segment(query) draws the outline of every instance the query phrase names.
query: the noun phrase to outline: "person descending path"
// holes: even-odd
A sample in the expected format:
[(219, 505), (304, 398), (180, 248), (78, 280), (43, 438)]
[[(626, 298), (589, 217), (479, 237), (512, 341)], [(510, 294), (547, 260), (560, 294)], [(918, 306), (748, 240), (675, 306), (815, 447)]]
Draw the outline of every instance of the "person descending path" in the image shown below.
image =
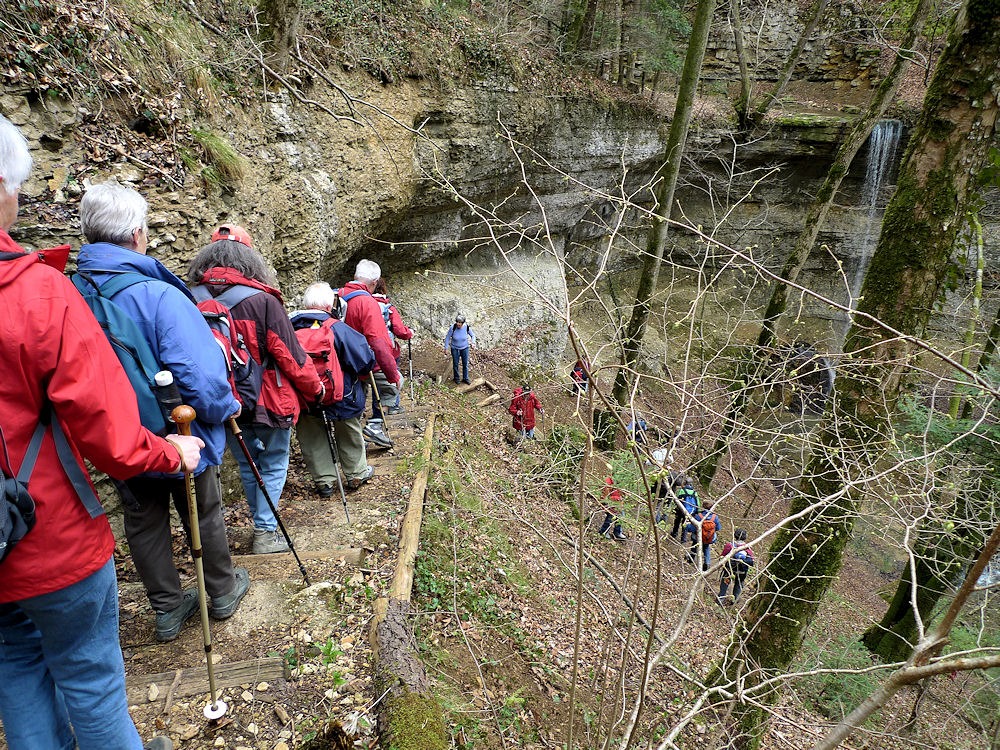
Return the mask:
[[(262, 369), (261, 387), (255, 408), (243, 410), (238, 420), (243, 438), (260, 473), (269, 496), (277, 509), (287, 476), (291, 429), (299, 417), (302, 402), (312, 404), (322, 400), (325, 391), (312, 364), (300, 345), (284, 307), (275, 276), (263, 257), (253, 249), (250, 234), (242, 227), (226, 223), (213, 232), (210, 244), (201, 249), (189, 265), (188, 278), (196, 299), (212, 298), (228, 308), (237, 331), (242, 337), (252, 357)], [(236, 437), (230, 434), (228, 438), (229, 449), (240, 467), (240, 476), (254, 523), (253, 554), (263, 554), (288, 551), (289, 547), (279, 530), (277, 522)]]
[[(82, 459), (87, 458), (98, 470), (120, 479), (152, 471), (168, 474), (192, 470), (200, 463), (201, 438), (171, 435), (164, 439), (143, 428), (130, 381), (90, 309), (63, 272), (69, 246), (28, 254), (7, 233), (17, 218), (19, 189), (31, 172), (28, 144), (13, 124), (0, 115), (0, 370), (4, 375), (0, 395), (0, 467), (7, 486), (20, 485), (34, 502), (34, 525), (20, 520), (21, 539), (9, 538), (0, 569), (0, 709), (7, 746), (12, 749), (75, 748), (82, 750), (140, 750), (144, 747), (128, 710), (119, 628), (118, 592), (113, 557), (115, 541)], [(153, 737), (146, 749), (166, 750), (173, 746), (168, 737)]]
[[(746, 531), (740, 528), (735, 528), (733, 542), (727, 542), (721, 553), (724, 558), (733, 551), (733, 556), (723, 565), (718, 600), (721, 605), (726, 606), (733, 604), (738, 600), (750, 569), (755, 564), (753, 550), (746, 544), (747, 536)], [(733, 586), (732, 603), (728, 598), (728, 589), (731, 582)]]
[[(685, 544), (688, 531), (686, 519), (696, 514), (700, 509), (700, 502), (698, 494), (694, 487), (690, 476), (681, 475), (675, 484), (674, 494), (680, 503), (679, 507), (675, 502), (674, 504), (675, 510), (673, 527), (671, 533), (672, 539), (677, 539), (680, 530), (680, 543)], [(665, 513), (662, 520), (666, 519)]]
[[(398, 369), (401, 357), (400, 341), (410, 341), (413, 336), (413, 331), (405, 325), (399, 312), (389, 299), (387, 285), (383, 276), (376, 281), (373, 297), (379, 304), (393, 347), (394, 358)], [(396, 391), (394, 399), (386, 410), (387, 414), (393, 415), (406, 413), (400, 404), (401, 389)]]
[(380, 448), (391, 448), (392, 444), (384, 430), (384, 414), (379, 407), (389, 408), (403, 388), (403, 378), (396, 363), (393, 346), (380, 305), (372, 296), (377, 282), (381, 277), (381, 268), (377, 263), (364, 259), (357, 264), (353, 280), (344, 286), (339, 292), (340, 299), (346, 304), (345, 323), (365, 337), (375, 356), (376, 364), (372, 380), (372, 388), (378, 390), (379, 398), (372, 396), (374, 416), (363, 429), (365, 438)]
[(635, 441), (639, 445), (645, 445), (647, 442), (648, 423), (637, 413), (632, 420), (626, 426), (626, 433), (628, 438)]
[[(336, 447), (347, 489), (353, 491), (372, 478), (375, 468), (368, 466), (362, 421), (366, 404), (366, 389), (361, 381), (375, 367), (375, 357), (364, 336), (333, 316), (337, 296), (328, 283), (318, 282), (308, 286), (303, 295), (302, 308), (291, 315), (292, 326), (298, 331), (314, 328), (328, 329), (343, 381), (343, 398), (322, 407), (332, 422)], [(320, 497), (333, 496), (338, 467), (333, 462), (322, 416), (303, 412), (297, 426), (297, 434), (302, 454)]]
[(607, 476), (604, 481), (601, 500), (604, 508), (605, 517), (598, 533), (610, 539), (621, 541), (628, 540), (622, 529), (620, 519), (623, 513), (621, 491), (615, 486), (613, 476)]
[[(469, 384), (468, 370), (470, 350), (476, 343), (476, 337), (466, 322), (466, 317), (461, 314), (457, 314), (453, 325), (449, 327), (444, 343), (445, 351), (451, 353), (453, 368), (453, 379), (456, 384), (460, 383)], [(459, 377), (459, 363), (462, 367), (461, 373), (462, 377)]]
[(586, 373), (590, 366), (583, 360), (578, 359), (571, 372), (571, 378), (573, 382), (574, 391), (578, 393), (587, 393), (589, 385), (589, 375)]
[[(77, 282), (106, 292), (120, 286), (112, 299), (136, 323), (157, 361), (158, 369), (170, 371), (184, 403), (193, 407), (197, 414), (191, 432), (206, 443), (194, 479), (207, 590), (211, 615), (220, 620), (232, 615), (250, 586), (247, 570), (233, 567), (223, 515), (219, 470), (226, 443), (224, 421), (240, 414), (240, 406), (230, 386), (223, 354), (185, 284), (147, 253), (147, 203), (139, 193), (112, 180), (88, 188), (80, 204), (81, 229), (89, 242), (79, 250)], [(197, 589), (183, 591), (173, 558), (170, 517), (171, 502), (177, 510), (191, 545), (184, 476), (150, 473), (116, 483), (123, 502), (125, 533), (133, 560), (155, 614), (157, 640), (170, 641), (177, 637), (184, 623), (198, 608)]]
[(516, 388), (508, 411), (513, 417), (513, 429), (524, 437), (534, 440), (535, 416), (535, 411), (544, 412), (539, 400), (532, 391), (531, 383), (526, 383), (522, 388)]
[(710, 566), (711, 554), (711, 545), (716, 542), (721, 526), (721, 522), (717, 514), (713, 513), (714, 501), (708, 500), (704, 509), (693, 514), (693, 521), (687, 524), (686, 529), (691, 535), (692, 545), (685, 558), (689, 563), (694, 564), (697, 557), (699, 544), (701, 544), (703, 552), (703, 569), (707, 570)]

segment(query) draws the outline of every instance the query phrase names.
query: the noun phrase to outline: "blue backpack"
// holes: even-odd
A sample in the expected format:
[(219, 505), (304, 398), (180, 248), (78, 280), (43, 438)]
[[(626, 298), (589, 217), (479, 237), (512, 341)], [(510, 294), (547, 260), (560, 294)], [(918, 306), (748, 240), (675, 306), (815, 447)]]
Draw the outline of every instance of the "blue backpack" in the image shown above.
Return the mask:
[(150, 431), (162, 436), (169, 431), (168, 416), (158, 401), (155, 379), (156, 373), (162, 369), (149, 344), (131, 317), (112, 300), (115, 295), (134, 284), (149, 280), (146, 276), (131, 272), (116, 273), (113, 279), (99, 285), (89, 273), (79, 272), (72, 277), (72, 281), (87, 303), (104, 332), (123, 367), (133, 388), (138, 404), (141, 423)]

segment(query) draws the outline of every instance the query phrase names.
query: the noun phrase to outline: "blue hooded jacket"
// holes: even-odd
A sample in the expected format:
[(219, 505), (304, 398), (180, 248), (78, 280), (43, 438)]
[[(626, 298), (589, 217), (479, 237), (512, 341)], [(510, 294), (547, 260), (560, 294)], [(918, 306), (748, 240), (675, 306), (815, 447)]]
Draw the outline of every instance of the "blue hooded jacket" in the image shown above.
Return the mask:
[(196, 473), (200, 473), (208, 466), (220, 465), (226, 445), (224, 422), (240, 408), (229, 383), (223, 353), (185, 284), (156, 259), (114, 244), (102, 242), (81, 246), (77, 262), (79, 271), (88, 274), (99, 284), (109, 281), (116, 272), (133, 272), (148, 277), (148, 281), (135, 284), (116, 294), (113, 301), (134, 319), (163, 369), (171, 371), (184, 403), (195, 408), (198, 417), (192, 424), (192, 434), (201, 438), (205, 444)]
[[(344, 381), (344, 395), (342, 400), (325, 408), (327, 413), (333, 420), (344, 420), (357, 417), (365, 412), (366, 390), (358, 378), (369, 373), (376, 364), (375, 356), (365, 337), (342, 321), (336, 320), (332, 326), (335, 340), (334, 347), (342, 370)], [(310, 309), (293, 312), (290, 318), (295, 329), (310, 327), (315, 322), (321, 323), (331, 318), (330, 314), (320, 310)]]

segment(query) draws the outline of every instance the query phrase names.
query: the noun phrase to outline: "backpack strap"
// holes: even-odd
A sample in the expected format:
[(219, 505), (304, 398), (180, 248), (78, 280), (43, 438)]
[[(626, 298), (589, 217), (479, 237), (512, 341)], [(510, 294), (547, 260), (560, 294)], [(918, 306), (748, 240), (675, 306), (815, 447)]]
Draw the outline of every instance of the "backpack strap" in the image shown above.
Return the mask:
[(196, 303), (213, 300), (214, 299), (227, 308), (231, 309), (241, 302), (257, 294), (263, 293), (263, 290), (258, 289), (244, 285), (234, 285), (217, 296), (213, 296), (205, 284), (199, 284), (190, 289)]
[(144, 282), (153, 280), (151, 278), (135, 272), (111, 272), (115, 275), (110, 279), (99, 285), (96, 284), (93, 279), (85, 276), (89, 281), (97, 287), (100, 295), (108, 298), (112, 298), (120, 292), (138, 283)]
[(359, 295), (365, 295), (372, 296), (369, 292), (365, 290), (356, 290), (344, 295), (339, 298), (345, 302), (350, 300)]

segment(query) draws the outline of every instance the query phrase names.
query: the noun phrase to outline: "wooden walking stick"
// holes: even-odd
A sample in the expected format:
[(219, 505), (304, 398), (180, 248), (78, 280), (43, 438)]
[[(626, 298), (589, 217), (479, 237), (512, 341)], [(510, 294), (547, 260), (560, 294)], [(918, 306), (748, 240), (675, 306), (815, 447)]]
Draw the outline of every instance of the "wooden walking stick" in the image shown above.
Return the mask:
[[(214, 720), (221, 718), (227, 712), (227, 704), (217, 696), (216, 686), (212, 656), (212, 644), (203, 561), (203, 553), (200, 534), (200, 525), (192, 472), (188, 469), (184, 474), (184, 483), (188, 508), (192, 556), (194, 561), (197, 583), (198, 598), (202, 627), (204, 648), (210, 692), (211, 702), (204, 707), (204, 714), (207, 719)], [(171, 418), (177, 425), (180, 434), (190, 436), (191, 432), (190, 424), (196, 417), (196, 412), (191, 406), (179, 405), (171, 413)]]

